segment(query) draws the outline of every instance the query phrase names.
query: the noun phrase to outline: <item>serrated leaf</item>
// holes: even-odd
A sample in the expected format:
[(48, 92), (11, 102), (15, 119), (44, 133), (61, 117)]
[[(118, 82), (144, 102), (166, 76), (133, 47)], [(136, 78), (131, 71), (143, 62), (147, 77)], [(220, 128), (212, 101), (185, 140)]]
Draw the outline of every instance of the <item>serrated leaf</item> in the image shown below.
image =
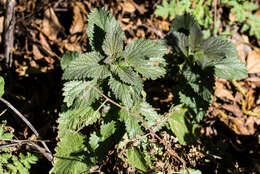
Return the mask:
[(233, 43), (230, 42), (226, 40), (220, 38), (210, 37), (210, 38), (204, 41), (201, 46), (199, 50), (196, 54), (195, 56), (195, 60), (204, 68), (208, 66), (213, 66), (219, 62), (226, 58), (237, 58), (237, 51)]
[(80, 53), (75, 51), (71, 52), (66, 52), (62, 57), (61, 61), (60, 62), (62, 71), (63, 70), (65, 70), (72, 60), (73, 60), (80, 56)]
[(126, 154), (128, 161), (129, 164), (132, 165), (138, 169), (144, 172), (146, 172), (148, 169), (147, 165), (144, 159), (144, 156), (140, 153), (138, 149), (134, 147), (130, 148), (132, 149), (127, 149)]
[(87, 105), (90, 105), (96, 100), (100, 98), (100, 95), (90, 86), (94, 86), (98, 87), (97, 84), (96, 80), (84, 82), (82, 81), (78, 81), (74, 80), (76, 81), (70, 81), (65, 83), (64, 85), (63, 92), (64, 99), (63, 101), (67, 104), (67, 108), (68, 107), (72, 106), (74, 102), (77, 103), (77, 106), (83, 105), (81, 104), (84, 103)]
[(260, 21), (259, 17), (256, 16), (251, 14), (248, 14), (247, 24), (250, 26), (249, 29), (249, 35), (252, 36), (256, 36), (257, 39), (260, 39)]
[(189, 109), (189, 112), (193, 111), (192, 112), (192, 114), (196, 114), (194, 116), (195, 123), (196, 121), (197, 123), (201, 121), (209, 105), (209, 103), (197, 97), (197, 99), (193, 93), (189, 94), (185, 94), (190, 92), (188, 90), (188, 92), (184, 93), (180, 91), (178, 95), (179, 95), (180, 101), (185, 107)]
[(175, 51), (179, 54), (182, 54), (187, 57), (189, 53), (189, 49), (188, 45), (189, 47), (188, 37), (184, 34), (179, 32), (173, 31), (175, 32), (171, 32), (169, 36), (167, 37), (167, 41), (168, 43), (173, 49)]
[(146, 121), (147, 125), (149, 128), (153, 127), (154, 131), (158, 131), (164, 124), (164, 120), (163, 116), (158, 114), (151, 105), (146, 102), (143, 102), (139, 104), (138, 112), (142, 115), (143, 115)]
[(124, 105), (129, 108), (131, 108), (136, 101), (140, 98), (140, 94), (142, 90), (142, 86), (135, 86), (133, 87), (125, 84), (111, 77), (109, 80), (109, 84), (108, 82), (110, 88), (113, 92), (117, 99), (121, 100)]
[(165, 74), (165, 69), (163, 68), (166, 64), (164, 59), (162, 58), (164, 54), (167, 50), (165, 46), (162, 42), (158, 41), (146, 40), (137, 40), (133, 41), (127, 45), (124, 52), (124, 56), (126, 60), (134, 69), (145, 77), (153, 79), (155, 79)]
[(114, 18), (113, 18), (109, 24), (106, 28), (106, 32), (107, 30), (105, 37), (102, 47), (102, 48), (106, 54), (107, 55), (113, 57), (115, 56), (116, 57), (122, 53), (123, 47), (124, 33), (121, 28), (120, 26)]
[(215, 65), (215, 76), (228, 80), (236, 79), (240, 79), (248, 77), (248, 71), (246, 66), (245, 63), (244, 63), (237, 58), (230, 57), (230, 58), (225, 59), (221, 61), (216, 64)]
[(80, 54), (76, 59), (72, 60), (68, 66), (65, 70), (62, 78), (66, 80), (72, 80), (90, 78), (94, 78), (98, 79), (102, 78), (103, 79), (109, 76), (110, 74), (110, 72), (107, 65), (101, 65), (100, 66), (99, 61), (104, 58), (99, 53), (95, 52), (89, 52), (91, 53)]
[(182, 70), (184, 78), (187, 80), (187, 84), (192, 88), (195, 93), (201, 97), (203, 97), (201, 98), (209, 103), (210, 103), (213, 98), (213, 93), (214, 79), (213, 72), (210, 68), (208, 71), (200, 71), (200, 68), (197, 66), (186, 66), (188, 65), (184, 66)]
[(187, 57), (189, 53), (188, 46), (193, 50), (199, 47), (203, 39), (203, 35), (200, 27), (198, 23), (192, 15), (188, 14), (185, 14), (181, 16), (177, 16), (172, 22), (171, 27), (171, 31), (172, 31), (174, 36), (175, 36), (176, 41), (175, 41), (177, 45), (186, 57)]
[(86, 87), (83, 82), (84, 81), (69, 81), (71, 82), (66, 82), (64, 85), (63, 91), (63, 96), (65, 96), (63, 101), (67, 104), (67, 107), (70, 107), (73, 103), (76, 98), (76, 97), (80, 96), (83, 92), (83, 91)]
[(91, 11), (91, 12), (88, 16), (88, 26), (86, 32), (89, 38), (90, 44), (91, 45), (93, 50), (96, 50), (100, 52), (103, 41), (103, 39), (105, 35), (105, 26), (108, 24), (112, 17), (109, 13), (108, 11), (103, 8), (95, 8), (95, 9)]
[(123, 109), (121, 109), (119, 113), (120, 117), (120, 121), (123, 121), (125, 124), (127, 133), (130, 139), (131, 138), (136, 138), (136, 135), (139, 135), (143, 133), (142, 129), (141, 128), (141, 127), (138, 122), (139, 122), (138, 119), (131, 115), (130, 114), (129, 112)]
[(95, 131), (94, 133), (92, 133), (89, 139), (89, 143), (91, 148), (93, 149), (91, 150), (95, 150), (99, 147), (100, 137), (97, 136)]
[(126, 83), (132, 85), (140, 85), (138, 86), (142, 85), (142, 83), (141, 79), (137, 73), (135, 72), (134, 71), (131, 67), (121, 66), (115, 66), (114, 71), (119, 77), (120, 79), (121, 80)]
[(100, 51), (101, 49), (101, 45), (103, 49), (107, 55), (111, 56), (123, 49), (123, 43), (124, 33), (121, 28), (120, 26), (115, 19), (106, 9), (102, 8), (95, 8), (88, 16), (88, 21), (87, 34), (89, 38), (92, 49), (95, 50)]
[(66, 174), (71, 174), (86, 173), (89, 169), (91, 164), (87, 162), (87, 154), (86, 154), (84, 149), (86, 148), (84, 144), (85, 140), (84, 141), (84, 136), (78, 133), (67, 133), (65, 137), (62, 138), (55, 149), (56, 152), (55, 157), (56, 159), (53, 167), (51, 171), (50, 170), (50, 174), (56, 174), (54, 173), (61, 174), (59, 173)]
[(125, 52), (126, 61), (130, 63), (133, 67), (137, 65), (137, 66), (141, 66), (139, 63), (140, 60), (146, 60), (149, 58), (161, 58), (167, 50), (166, 48), (161, 42), (157, 41), (140, 39), (141, 40), (135, 40), (129, 43), (126, 47), (124, 52)]
[(104, 124), (102, 124), (100, 128), (101, 140), (102, 141), (106, 140), (108, 138), (115, 133), (116, 129), (115, 121), (111, 121), (111, 122)]
[(58, 127), (59, 131), (58, 130), (59, 137), (63, 137), (69, 131), (75, 131), (83, 126), (87, 126), (92, 124), (95, 123), (100, 116), (100, 113), (95, 111), (92, 107), (81, 107), (83, 108), (79, 108), (71, 109), (65, 112), (60, 113), (59, 116), (58, 123), (59, 123)]
[(4, 89), (5, 83), (4, 79), (1, 75), (0, 77), (0, 97), (2, 97), (4, 93)]
[[(194, 41), (201, 39), (202, 33), (199, 25), (193, 16), (189, 14), (183, 14), (185, 15), (177, 16), (176, 16), (174, 20), (172, 22), (171, 27), (171, 31), (174, 31), (181, 32), (187, 36), (190, 35), (192, 35), (194, 43), (192, 41), (192, 44), (197, 43)], [(186, 33), (186, 31), (188, 32), (190, 33)]]

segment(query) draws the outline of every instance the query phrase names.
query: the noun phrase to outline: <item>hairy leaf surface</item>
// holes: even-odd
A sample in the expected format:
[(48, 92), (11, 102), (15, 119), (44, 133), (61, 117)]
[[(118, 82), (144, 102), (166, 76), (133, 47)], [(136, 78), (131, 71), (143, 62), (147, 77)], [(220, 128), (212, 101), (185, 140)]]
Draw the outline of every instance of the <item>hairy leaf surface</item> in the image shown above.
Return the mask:
[(99, 135), (98, 137), (96, 132), (93, 132), (90, 137), (89, 140), (90, 148), (91, 146), (92, 150), (96, 150), (99, 146), (100, 139)]
[(117, 99), (121, 100), (124, 105), (129, 108), (131, 108), (135, 102), (139, 99), (140, 94), (142, 90), (142, 87), (135, 86), (135, 87), (130, 86), (123, 83), (111, 77), (109, 80), (109, 83), (108, 83), (111, 89), (114, 93)]
[[(195, 19), (194, 17), (189, 14), (185, 14), (181, 16), (177, 16), (173, 21), (171, 25), (171, 31), (173, 31), (175, 33), (181, 33), (189, 37), (189, 39), (187, 39), (189, 43), (189, 46), (191, 46), (191, 48), (195, 48), (199, 46), (201, 44), (203, 37), (203, 35), (200, 27), (198, 23)], [(180, 36), (177, 38), (181, 39), (185, 37), (182, 36), (181, 38)]]
[(187, 109), (180, 106), (176, 107), (175, 107), (173, 111), (169, 114), (169, 121), (170, 127), (172, 131), (177, 137), (180, 143), (180, 144), (185, 145), (188, 143), (185, 140), (185, 135), (189, 134), (189, 130), (185, 121), (185, 116), (187, 112)]
[(72, 60), (73, 60), (79, 57), (80, 55), (80, 53), (75, 51), (71, 52), (66, 52), (62, 57), (61, 61), (60, 62), (62, 71), (63, 70), (65, 70)]
[(84, 151), (85, 146), (84, 143), (84, 136), (78, 133), (67, 133), (67, 135), (61, 139), (61, 140), (58, 144), (55, 150), (56, 151), (55, 158), (56, 158), (54, 166), (50, 172), (52, 174), (56, 173), (58, 174), (62, 173), (63, 174), (74, 174), (83, 173), (87, 172), (90, 167), (86, 158), (86, 155)]
[(142, 86), (142, 82), (140, 76), (135, 72), (134, 71), (131, 67), (121, 66), (116, 66), (114, 69), (116, 73), (122, 81), (128, 84), (132, 85), (136, 86), (134, 85)]
[(67, 105), (67, 107), (68, 107), (72, 106), (75, 101), (79, 107), (83, 103), (88, 103), (88, 105), (92, 104), (93, 102), (99, 98), (100, 98), (100, 95), (91, 87), (92, 85), (97, 87), (97, 84), (95, 80), (86, 82), (80, 81), (70, 81), (65, 83), (64, 86), (63, 91), (64, 101)]
[(99, 53), (95, 52), (89, 52), (91, 53), (80, 54), (79, 57), (71, 61), (67, 68), (65, 70), (63, 75), (63, 79), (68, 80), (80, 79), (91, 78), (95, 78), (97, 79), (102, 78), (106, 78), (110, 73), (107, 65), (101, 65), (100, 66), (99, 61), (104, 58)]
[(225, 59), (215, 64), (215, 76), (228, 80), (236, 79), (240, 79), (248, 77), (248, 71), (246, 66), (245, 63), (244, 63), (237, 58), (230, 57), (230, 58)]
[(121, 109), (119, 113), (120, 117), (120, 120), (124, 122), (126, 127), (126, 131), (127, 131), (129, 137), (132, 138), (136, 138), (136, 135), (139, 135), (143, 133), (142, 129), (141, 128), (141, 127), (138, 122), (139, 122), (137, 118), (131, 115), (130, 114), (129, 112), (123, 109)]
[(147, 125), (149, 128), (153, 127), (154, 131), (156, 131), (160, 130), (161, 127), (164, 126), (164, 120), (163, 116), (158, 114), (151, 105), (146, 102), (141, 102), (143, 103), (140, 103), (138, 111), (141, 115), (143, 115), (146, 121)]
[(159, 41), (145, 40), (135, 40), (137, 41), (133, 41), (126, 46), (124, 53), (126, 60), (135, 70), (144, 76), (148, 78), (155, 79), (165, 74), (165, 69), (162, 67), (166, 64), (164, 59), (162, 58), (164, 54), (167, 50), (165, 46)]
[(93, 108), (91, 107), (83, 107), (79, 108), (71, 109), (65, 112), (60, 113), (58, 121), (59, 125), (58, 127), (59, 131), (58, 130), (59, 137), (63, 137), (65, 134), (71, 130), (75, 131), (83, 126), (87, 126), (92, 124), (95, 123), (100, 116), (100, 114), (99, 112), (95, 112)]
[(115, 121), (110, 121), (112, 122), (106, 123), (101, 125), (100, 131), (101, 137), (101, 141), (104, 141), (105, 140), (115, 133), (116, 129)]
[(111, 57), (120, 55), (123, 49), (124, 32), (122, 30), (120, 26), (117, 22), (117, 21), (113, 19), (113, 20), (110, 21), (108, 26), (106, 28), (106, 32), (105, 39), (103, 43), (102, 47), (105, 53), (109, 56), (111, 56)]
[(210, 37), (210, 38), (204, 41), (200, 49), (200, 50), (202, 57), (197, 57), (201, 59), (199, 59), (195, 60), (197, 61), (201, 64), (203, 68), (208, 66), (212, 66), (216, 64), (226, 58), (237, 58), (237, 51), (233, 43), (230, 42), (226, 40), (224, 40), (220, 38)]

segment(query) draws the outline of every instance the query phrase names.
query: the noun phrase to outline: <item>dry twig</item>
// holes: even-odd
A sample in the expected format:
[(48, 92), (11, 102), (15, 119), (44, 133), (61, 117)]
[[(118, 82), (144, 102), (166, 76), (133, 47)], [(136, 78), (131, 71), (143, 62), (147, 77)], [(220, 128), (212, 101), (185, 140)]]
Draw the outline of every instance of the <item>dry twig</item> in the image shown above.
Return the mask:
[[(34, 133), (37, 137), (39, 139), (41, 139), (38, 132), (36, 130), (30, 122), (10, 103), (6, 100), (2, 98), (0, 98), (0, 102), (1, 101), (7, 105), (11, 110), (19, 116)], [(45, 142), (41, 141), (41, 142), (45, 149), (44, 151), (40, 151), (45, 157), (49, 156), (48, 157), (47, 159), (50, 161), (52, 161), (53, 157), (51, 152)], [(49, 154), (46, 154), (47, 153)]]
[(15, 9), (16, 1), (14, 0), (7, 0), (6, 5), (5, 19), (4, 26), (4, 48), (5, 46), (4, 55), (7, 67), (11, 68), (10, 67), (12, 66), (13, 58), (12, 59), (13, 53), (12, 55), (14, 40), (14, 36), (15, 18)]

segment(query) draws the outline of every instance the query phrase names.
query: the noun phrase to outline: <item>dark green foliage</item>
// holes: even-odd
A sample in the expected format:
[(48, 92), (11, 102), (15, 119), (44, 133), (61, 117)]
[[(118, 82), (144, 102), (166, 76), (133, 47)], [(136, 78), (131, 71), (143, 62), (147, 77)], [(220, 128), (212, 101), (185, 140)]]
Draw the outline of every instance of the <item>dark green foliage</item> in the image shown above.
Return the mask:
[[(0, 173), (17, 174), (15, 173), (25, 174), (29, 174), (29, 170), (31, 167), (31, 165), (36, 163), (38, 159), (37, 156), (29, 152), (26, 153), (26, 155), (20, 152), (21, 153), (18, 153), (12, 152), (10, 148), (3, 148), (2, 150), (1, 148), (0, 161)], [(6, 123), (2, 123), (4, 124), (0, 124), (0, 139), (2, 143), (3, 141), (1, 140), (12, 140), (14, 136), (13, 134), (3, 129), (4, 128)]]
[[(65, 106), (59, 116), (58, 123), (60, 141), (56, 149), (56, 160), (51, 173), (85, 173), (94, 165), (102, 161), (109, 151), (116, 146), (118, 151), (125, 152), (120, 158), (127, 159), (128, 163), (143, 172), (148, 172), (154, 167), (151, 161), (160, 152), (150, 155), (149, 148), (163, 149), (162, 145), (157, 142), (150, 143), (145, 134), (149, 133), (153, 135), (164, 127), (168, 122), (172, 131), (183, 145), (195, 142), (199, 127), (198, 123), (204, 116), (213, 97), (213, 89), (215, 76), (226, 79), (243, 78), (247, 76), (247, 71), (244, 64), (237, 59), (237, 54), (234, 46), (231, 42), (218, 38), (213, 37), (205, 40), (199, 25), (195, 19), (189, 14), (176, 17), (172, 24), (171, 31), (164, 40), (156, 41), (142, 39), (134, 41), (124, 46), (124, 33), (114, 17), (109, 14), (107, 10), (100, 8), (92, 11), (89, 15), (87, 32), (91, 48), (89, 52), (80, 54), (75, 52), (65, 54), (61, 62), (64, 84), (63, 93)], [(175, 64), (168, 67), (175, 67), (174, 73), (169, 72), (173, 78), (178, 79), (177, 84), (174, 88), (174, 104), (167, 116), (160, 115), (145, 99), (142, 77), (153, 80), (164, 76), (166, 72), (166, 62), (163, 56), (169, 46), (175, 54), (167, 56), (174, 60)], [(231, 69), (231, 61), (233, 64)]]
[[(102, 8), (95, 9), (88, 15), (88, 24), (87, 33), (92, 51), (82, 54), (74, 52), (65, 54), (61, 61), (61, 66), (63, 70), (63, 80), (66, 80), (63, 90), (64, 102), (66, 106), (59, 116), (59, 129), (58, 133), (60, 140), (56, 149), (56, 161), (51, 173), (78, 173), (87, 171), (98, 162), (101, 161), (111, 147), (120, 142), (121, 137), (112, 138), (117, 131), (121, 131), (120, 136), (125, 135), (134, 140), (137, 136), (141, 136), (149, 128), (153, 128), (156, 132), (164, 125), (165, 121), (148, 103), (142, 101), (141, 94), (143, 90), (143, 83), (140, 77), (145, 77), (151, 79), (155, 79), (163, 76), (166, 72), (164, 68), (166, 64), (163, 56), (167, 50), (162, 41), (140, 40), (136, 40), (125, 46), (123, 42), (124, 38), (124, 33), (114, 17), (109, 14), (107, 10)], [(79, 132), (85, 127), (93, 125), (97, 128), (93, 131), (87, 132), (85, 137)], [(119, 106), (113, 103), (107, 104), (112, 100), (121, 105), (121, 109), (115, 109)], [(140, 122), (140, 118), (144, 120), (148, 123), (148, 128)], [(139, 164), (132, 163), (131, 164), (138, 168)], [(104, 95), (110, 98), (109, 102)], [(125, 125), (123, 130), (121, 125)], [(132, 160), (134, 155), (130, 155)]]
[[(194, 128), (189, 128), (189, 124), (195, 124), (200, 122), (205, 114), (213, 97), (213, 89), (215, 80), (215, 77), (223, 78), (228, 80), (239, 79), (247, 77), (247, 69), (244, 63), (237, 58), (237, 52), (234, 44), (226, 40), (216, 37), (211, 37), (205, 40), (203, 37), (201, 29), (195, 19), (189, 13), (181, 16), (177, 16), (172, 23), (171, 27), (171, 31), (166, 38), (166, 42), (173, 51), (172, 59), (179, 59), (182, 61), (174, 61), (179, 62), (173, 66), (179, 69), (178, 70), (175, 75), (170, 75), (178, 79), (177, 84), (173, 89), (175, 96), (175, 104), (173, 105), (173, 109), (170, 113), (170, 123), (173, 131), (179, 139), (181, 144), (186, 144), (192, 141), (185, 140), (185, 136), (187, 136), (194, 133)], [(179, 117), (180, 115), (184, 118), (172, 118), (175, 113), (180, 111), (175, 111), (178, 104), (182, 104), (182, 111), (186, 114), (177, 114)], [(175, 122), (175, 126), (188, 124), (182, 128), (179, 126), (178, 131), (174, 126)], [(177, 110), (181, 110), (178, 107)], [(189, 138), (190, 140), (194, 138)]]

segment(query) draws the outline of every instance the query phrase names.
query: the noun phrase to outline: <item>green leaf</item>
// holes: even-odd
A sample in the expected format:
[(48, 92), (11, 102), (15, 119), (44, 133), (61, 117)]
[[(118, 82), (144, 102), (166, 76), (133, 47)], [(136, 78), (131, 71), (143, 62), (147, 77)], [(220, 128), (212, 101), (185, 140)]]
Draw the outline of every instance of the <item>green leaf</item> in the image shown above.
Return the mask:
[[(201, 98), (209, 103), (211, 103), (213, 97), (212, 93), (213, 95), (214, 78), (212, 70), (205, 71), (205, 70), (201, 72), (198, 66), (186, 66), (188, 65), (184, 66), (182, 70), (184, 78), (187, 80), (187, 84), (192, 88), (195, 93), (201, 97), (203, 97)], [(211, 77), (210, 75), (211, 72)]]
[(256, 15), (248, 14), (247, 24), (249, 25), (249, 35), (252, 36), (256, 36), (257, 39), (260, 39), (260, 20)]
[(131, 85), (135, 85), (142, 86), (142, 82), (140, 76), (135, 72), (134, 71), (131, 67), (121, 66), (115, 66), (113, 69), (115, 73), (119, 76), (120, 80), (121, 80), (126, 83)]
[(198, 34), (201, 35), (201, 30), (199, 25), (193, 16), (189, 14), (183, 14), (185, 15), (177, 16), (172, 22), (171, 27), (171, 31), (174, 31), (181, 32), (185, 33), (185, 29), (186, 30), (190, 33), (186, 33), (187, 35), (191, 34), (190, 35)]
[(107, 55), (112, 57), (116, 57), (120, 55), (123, 49), (124, 32), (122, 30), (120, 26), (114, 18), (113, 18), (106, 28), (107, 32), (106, 31), (105, 39), (103, 43), (102, 47), (104, 51)]
[(166, 64), (164, 59), (163, 58), (164, 52), (165, 54), (167, 50), (165, 46), (161, 41), (143, 40), (135, 40), (128, 44), (125, 49), (124, 53), (124, 57), (125, 57), (127, 63), (131, 65), (134, 69), (145, 77), (148, 78), (155, 79), (165, 74), (165, 69), (163, 68)]
[(129, 164), (132, 165), (138, 169), (144, 172), (146, 172), (148, 169), (147, 164), (146, 164), (143, 156), (139, 151), (137, 148), (133, 147), (129, 149), (127, 149), (126, 153)]
[(245, 63), (244, 63), (237, 58), (230, 57), (230, 58), (225, 59), (215, 64), (215, 76), (228, 80), (236, 79), (240, 79), (248, 77), (248, 71), (246, 66)]
[(185, 140), (185, 135), (189, 134), (190, 133), (186, 124), (185, 118), (186, 112), (187, 114), (187, 109), (182, 107), (183, 106), (176, 106), (173, 111), (169, 114), (169, 119), (168, 117), (171, 130), (177, 137), (181, 145), (187, 145), (186, 138)]
[[(170, 113), (168, 119), (170, 125), (171, 131), (175, 134), (178, 139), (180, 143), (180, 144), (185, 145), (192, 143), (195, 139), (194, 135), (193, 134), (192, 126), (188, 119), (187, 120), (186, 115), (188, 110), (181, 105), (178, 105), (173, 108)], [(195, 124), (194, 126), (196, 126)]]
[(116, 130), (115, 121), (111, 121), (111, 122), (104, 124), (101, 125), (100, 131), (101, 137), (101, 141), (104, 141), (112, 135), (114, 134)]
[(127, 132), (129, 137), (132, 139), (132, 138), (136, 138), (136, 135), (139, 135), (143, 133), (142, 129), (141, 128), (141, 127), (138, 122), (139, 122), (137, 118), (131, 115), (130, 114), (129, 112), (123, 109), (121, 109), (119, 113), (120, 117), (120, 121), (123, 121), (125, 123), (126, 129)]
[(90, 137), (89, 140), (90, 148), (91, 146), (92, 150), (96, 150), (99, 146), (99, 144), (100, 140), (101, 142), (100, 137), (99, 138), (96, 134), (96, 132), (93, 132)]
[(95, 8), (95, 9), (91, 11), (91, 12), (88, 16), (88, 26), (86, 32), (88, 36), (89, 40), (93, 50), (100, 51), (102, 46), (103, 40), (105, 33), (105, 29), (106, 27), (110, 22), (113, 17), (110, 15), (108, 11), (103, 8)]
[[(190, 114), (195, 114), (194, 117), (195, 117), (194, 119), (197, 123), (201, 121), (209, 105), (209, 103), (205, 101), (200, 98), (197, 98), (199, 97), (193, 94), (195, 93), (190, 93), (190, 91), (184, 91), (180, 91), (178, 95), (179, 95), (180, 101), (180, 103), (184, 104), (184, 106), (190, 110), (188, 111), (192, 113)], [(185, 94), (187, 93), (188, 93), (189, 94)]]
[(64, 102), (67, 104), (67, 108), (68, 107), (72, 106), (75, 101), (79, 107), (82, 103), (87, 103), (87, 105), (91, 105), (94, 101), (100, 98), (100, 95), (90, 86), (94, 86), (98, 88), (97, 83), (95, 80), (86, 82), (80, 81), (70, 81), (65, 83), (64, 86), (63, 90)]
[(123, 43), (124, 33), (114, 17), (105, 9), (103, 8), (95, 8), (88, 16), (88, 21), (87, 34), (89, 38), (92, 49), (97, 51), (101, 51), (101, 45), (103, 50), (106, 54), (110, 56), (114, 56), (121, 51), (123, 47)]
[(258, 9), (260, 7), (256, 4), (248, 2), (244, 2), (243, 5), (243, 9), (249, 11), (253, 11)]
[(185, 15), (178, 16), (174, 19), (171, 25), (171, 30), (173, 33), (173, 37), (174, 35), (175, 42), (179, 48), (183, 53), (186, 57), (187, 57), (189, 53), (188, 46), (193, 50), (199, 47), (203, 39), (203, 35), (200, 27), (198, 23), (192, 15), (188, 14), (183, 14)]
[(1, 75), (0, 77), (0, 97), (2, 97), (4, 93), (4, 89), (5, 83), (4, 79)]
[(92, 124), (95, 123), (100, 116), (100, 113), (95, 111), (92, 107), (83, 107), (79, 108), (71, 109), (65, 112), (60, 113), (59, 116), (58, 123), (59, 123), (58, 127), (59, 131), (58, 130), (59, 137), (63, 137), (67, 132), (71, 130), (75, 131), (83, 126), (87, 126)]
[(165, 121), (163, 116), (158, 114), (151, 105), (146, 102), (143, 102), (139, 104), (138, 112), (142, 115), (143, 115), (146, 121), (147, 125), (149, 128), (153, 127), (154, 131), (157, 131), (164, 126)]
[(91, 53), (80, 54), (76, 59), (72, 60), (65, 70), (62, 78), (66, 80), (81, 79), (90, 78), (94, 78), (98, 79), (102, 78), (103, 79), (109, 76), (110, 74), (110, 72), (107, 65), (101, 65), (100, 66), (99, 61), (104, 58), (98, 53), (96, 52), (89, 52)]
[(136, 101), (140, 98), (140, 94), (142, 90), (142, 87), (138, 86), (134, 86), (134, 87), (127, 85), (111, 77), (109, 80), (109, 83), (108, 83), (110, 87), (117, 99), (121, 100), (124, 105), (129, 108), (131, 108)]
[(56, 159), (53, 167), (50, 173), (53, 174), (57, 173), (58, 174), (62, 173), (63, 174), (73, 174), (86, 173), (89, 169), (91, 164), (87, 161), (87, 155), (84, 149), (86, 148), (84, 144), (85, 141), (84, 136), (78, 133), (70, 133), (68, 132), (65, 137), (62, 138), (55, 149), (56, 152), (55, 157)]
[(204, 68), (208, 66), (213, 66), (219, 62), (226, 58), (237, 58), (237, 51), (233, 43), (230, 42), (226, 40), (220, 38), (210, 37), (210, 38), (204, 41), (201, 46), (198, 52), (195, 56), (195, 60)]
[[(11, 140), (12, 139), (14, 135), (10, 133), (4, 131), (2, 127), (0, 127), (0, 139), (10, 139)], [(1, 125), (0, 124), (0, 126), (1, 126)]]
[(189, 49), (188, 45), (189, 47), (188, 37), (184, 34), (179, 32), (173, 31), (170, 35), (168, 39), (170, 41), (168, 41), (169, 43), (178, 54), (182, 54), (187, 57), (189, 54)]
[(61, 61), (60, 62), (62, 71), (63, 70), (65, 70), (72, 60), (73, 60), (80, 56), (80, 53), (75, 51), (71, 52), (66, 52), (62, 57)]

